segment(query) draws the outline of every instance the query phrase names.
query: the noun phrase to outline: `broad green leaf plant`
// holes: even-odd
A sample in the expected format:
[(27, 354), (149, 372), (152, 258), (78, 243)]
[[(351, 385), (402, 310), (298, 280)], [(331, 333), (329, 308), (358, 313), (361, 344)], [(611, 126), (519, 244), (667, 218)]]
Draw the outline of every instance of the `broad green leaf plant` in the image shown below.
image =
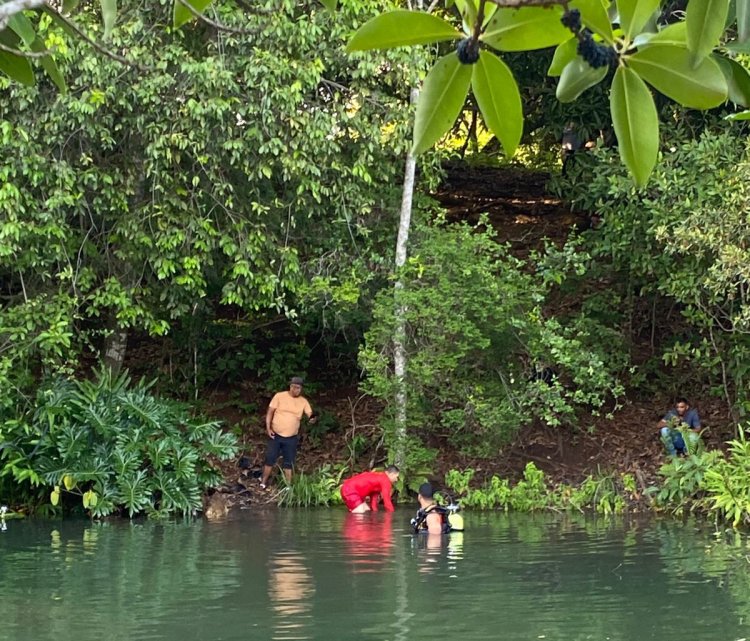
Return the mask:
[[(349, 52), (456, 41), (455, 51), (443, 54), (425, 78), (415, 117), (412, 153), (419, 154), (432, 147), (445, 135), (461, 112), (470, 87), (489, 130), (498, 138), (508, 158), (515, 153), (524, 127), (518, 84), (500, 55), (505, 52), (528, 51), (557, 47), (547, 75), (559, 77), (557, 97), (562, 103), (577, 100), (588, 88), (607, 80), (611, 83), (610, 99), (611, 115), (622, 159), (638, 186), (646, 185), (657, 161), (659, 149), (659, 125), (653, 89), (685, 107), (702, 110), (712, 109), (728, 101), (747, 107), (750, 75), (732, 56), (750, 42), (750, 0), (737, 0), (730, 15), (730, 0), (690, 0), (682, 20), (668, 25), (662, 19), (662, 0), (549, 0), (544, 2), (520, 0), (447, 0), (446, 9), (457, 12), (462, 28), (456, 29), (449, 13), (437, 15), (396, 9), (372, 18), (351, 37)], [(745, 111), (732, 117), (739, 119), (750, 118)]]

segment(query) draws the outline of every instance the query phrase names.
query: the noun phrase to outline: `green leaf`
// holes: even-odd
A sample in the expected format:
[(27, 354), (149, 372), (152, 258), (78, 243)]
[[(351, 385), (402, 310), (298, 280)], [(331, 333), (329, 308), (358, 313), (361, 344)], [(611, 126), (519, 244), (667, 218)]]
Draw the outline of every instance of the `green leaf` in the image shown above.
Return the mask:
[(577, 48), (578, 42), (577, 38), (573, 37), (571, 39), (558, 45), (554, 53), (553, 58), (547, 73), (548, 76), (560, 76), (565, 66), (575, 58), (577, 54)]
[(644, 27), (652, 16), (659, 8), (660, 4), (660, 0), (617, 0), (617, 7), (620, 19), (620, 25), (625, 33), (627, 39), (632, 41), (633, 37), (641, 32)]
[[(54, 59), (50, 54), (40, 59), (40, 63), (46, 72), (58, 88), (60, 92), (65, 93), (67, 92), (67, 87), (65, 79), (62, 73), (59, 69)], [(31, 45), (31, 49), (36, 52), (40, 52), (45, 51), (45, 46), (41, 38), (37, 37)]]
[(614, 76), (610, 98), (610, 105), (613, 124), (618, 141), (620, 156), (639, 186), (645, 185), (656, 163), (659, 143), (659, 127), (658, 116), (652, 95), (644, 82), (633, 70), (626, 67), (619, 67)]
[(474, 0), (456, 0), (455, 4), (462, 18), (464, 28), (469, 32), (474, 24), (475, 24), (477, 16), (477, 8)]
[(727, 83), (717, 63), (710, 58), (705, 58), (697, 68), (693, 68), (690, 52), (685, 48), (672, 45), (658, 45), (648, 46), (627, 58), (627, 65), (659, 91), (684, 106), (699, 109), (709, 109), (723, 103), (727, 96)]
[(728, 13), (730, 0), (691, 0), (687, 5), (685, 22), (687, 26), (687, 40), (688, 48), (693, 55), (692, 61), (693, 67), (697, 67), (718, 44), (723, 33)]
[(737, 21), (738, 43), (744, 43), (750, 40), (750, 0), (736, 0), (736, 17)]
[(633, 44), (640, 49), (640, 48), (654, 44), (669, 44), (683, 47), (687, 47), (687, 28), (685, 22), (683, 21), (669, 25), (657, 33), (644, 32), (635, 37)]
[(429, 148), (442, 137), (445, 132), (452, 126), (463, 107), (472, 76), (472, 66), (461, 64), (456, 54), (451, 52), (438, 60), (425, 79), (418, 102), (415, 118), (412, 154), (417, 155)]
[(487, 126), (501, 143), (507, 158), (512, 157), (520, 141), (523, 128), (523, 116), (521, 99), (517, 84), (510, 69), (500, 58), (488, 51), (481, 51), (478, 63), (474, 65), (471, 82), (474, 95)]
[(67, 15), (73, 12), (77, 7), (80, 1), (81, 0), (63, 0), (62, 5), (62, 9), (61, 14)]
[(320, 0), (324, 7), (328, 10), (332, 12), (333, 12), (337, 9), (338, 0)]
[(724, 48), (731, 52), (745, 54), (750, 54), (750, 41), (741, 42), (738, 40), (736, 40), (727, 44), (726, 44)]
[(750, 120), (750, 110), (747, 110), (726, 116), (725, 115), (725, 120), (736, 121)]
[(117, 13), (117, 0), (100, 0), (101, 2), (102, 15), (104, 28), (103, 38), (106, 40), (109, 36), (115, 24)]
[(34, 73), (29, 60), (23, 57), (12, 54), (5, 51), (0, 51), (0, 71), (4, 73), (14, 80), (22, 84), (29, 86), (33, 86), (35, 81)]
[(503, 51), (526, 51), (555, 46), (570, 39), (570, 32), (560, 21), (563, 12), (557, 7), (550, 8), (532, 7), (523, 7), (519, 9), (499, 8), (489, 22), (485, 31), (481, 38), (485, 42), (496, 49)]
[(599, 83), (607, 74), (609, 67), (605, 66), (598, 68), (593, 68), (578, 55), (570, 62), (566, 66), (562, 72), (556, 91), (556, 96), (559, 101), (563, 103), (571, 102), (575, 100), (587, 89)]
[(612, 26), (605, 6), (601, 0), (573, 0), (569, 5), (571, 9), (577, 8), (581, 13), (582, 23), (593, 32), (601, 36), (607, 43), (611, 44), (614, 40)]
[(436, 16), (417, 11), (395, 10), (374, 17), (357, 30), (347, 46), (347, 51), (354, 51), (376, 49), (386, 49), (396, 47), (430, 43), (461, 38), (462, 34), (446, 21)]
[(734, 103), (746, 107), (750, 107), (750, 74), (746, 68), (734, 60), (718, 55), (713, 55), (712, 59), (716, 61), (721, 69), (727, 83), (728, 93), (728, 99)]
[(189, 4), (197, 12), (201, 14), (211, 4), (212, 0), (174, 0), (173, 17), (173, 27), (176, 29), (195, 18), (194, 14), (190, 10), (185, 4)]
[(16, 13), (9, 19), (8, 24), (9, 28), (16, 33), (27, 46), (29, 46), (33, 43), (37, 36), (33, 25), (27, 16), (22, 13)]

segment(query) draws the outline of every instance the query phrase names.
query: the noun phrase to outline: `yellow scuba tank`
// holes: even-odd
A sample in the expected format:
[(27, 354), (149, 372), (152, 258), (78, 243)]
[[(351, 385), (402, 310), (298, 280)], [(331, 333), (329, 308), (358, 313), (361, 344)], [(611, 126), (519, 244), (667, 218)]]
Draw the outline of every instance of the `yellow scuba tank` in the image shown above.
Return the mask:
[(463, 516), (457, 512), (461, 509), (456, 504), (452, 504), (446, 507), (447, 513), (447, 521), (451, 531), (457, 531), (462, 532), (464, 529), (464, 523)]

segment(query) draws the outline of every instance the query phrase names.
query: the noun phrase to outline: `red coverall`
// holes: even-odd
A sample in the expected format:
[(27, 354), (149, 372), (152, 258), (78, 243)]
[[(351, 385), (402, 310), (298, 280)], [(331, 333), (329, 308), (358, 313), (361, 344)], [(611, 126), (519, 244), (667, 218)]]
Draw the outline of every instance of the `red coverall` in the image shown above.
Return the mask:
[(392, 513), (394, 509), (391, 499), (392, 486), (390, 480), (385, 472), (363, 472), (346, 480), (341, 487), (341, 494), (348, 508), (352, 510), (369, 498), (371, 510), (377, 511), (380, 496), (382, 496), (384, 509)]

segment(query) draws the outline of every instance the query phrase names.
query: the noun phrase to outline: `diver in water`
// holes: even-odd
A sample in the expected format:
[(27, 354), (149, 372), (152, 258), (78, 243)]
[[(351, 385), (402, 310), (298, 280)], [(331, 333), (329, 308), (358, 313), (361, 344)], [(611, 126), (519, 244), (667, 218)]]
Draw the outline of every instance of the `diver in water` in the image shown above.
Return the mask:
[(419, 489), (417, 498), (420, 506), (416, 516), (410, 521), (415, 533), (444, 534), (456, 531), (463, 531), (463, 518), (457, 513), (458, 509), (457, 505), (444, 506), (438, 505), (434, 499), (434, 491), (431, 483), (423, 483)]

